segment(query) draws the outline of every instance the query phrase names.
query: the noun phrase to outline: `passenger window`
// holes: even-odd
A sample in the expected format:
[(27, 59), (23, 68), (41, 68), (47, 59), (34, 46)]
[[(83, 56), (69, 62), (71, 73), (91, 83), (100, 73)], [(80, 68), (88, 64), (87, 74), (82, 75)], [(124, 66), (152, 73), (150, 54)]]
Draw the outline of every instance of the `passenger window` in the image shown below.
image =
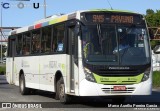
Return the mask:
[(32, 48), (32, 52), (33, 54), (41, 52), (40, 51), (41, 46), (40, 41), (40, 30), (35, 30), (37, 31), (33, 31), (32, 34), (32, 43), (31, 44)]
[(29, 55), (30, 53), (30, 46), (31, 38), (31, 34), (32, 33), (28, 32), (24, 34), (23, 37), (23, 50), (22, 51), (23, 55)]
[(49, 53), (51, 50), (51, 27), (46, 27), (42, 29), (42, 33), (41, 46), (41, 52), (44, 53)]
[(17, 43), (16, 48), (16, 55), (22, 55), (22, 45), (23, 41), (22, 34), (21, 34), (17, 36), (17, 41), (16, 45)]
[(55, 52), (64, 52), (65, 47), (64, 49), (65, 45), (65, 33), (64, 24), (59, 25), (55, 26), (53, 30), (54, 30), (53, 38), (52, 45), (52, 50)]

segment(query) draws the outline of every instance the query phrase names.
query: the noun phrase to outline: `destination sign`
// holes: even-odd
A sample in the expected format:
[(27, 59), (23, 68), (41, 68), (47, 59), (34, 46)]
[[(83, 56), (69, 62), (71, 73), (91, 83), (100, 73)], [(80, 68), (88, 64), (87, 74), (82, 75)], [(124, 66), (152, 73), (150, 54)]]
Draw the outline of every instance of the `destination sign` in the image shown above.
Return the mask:
[(141, 23), (142, 21), (142, 16), (134, 14), (124, 14), (122, 13), (123, 14), (116, 13), (112, 13), (114, 14), (110, 13), (106, 14), (108, 13), (94, 13), (96, 14), (92, 13), (85, 13), (85, 20), (86, 22), (97, 23), (115, 23), (130, 24), (134, 24)]
[(132, 16), (126, 16), (116, 15), (112, 15), (110, 21), (112, 23), (133, 23), (134, 19), (134, 17)]
[(105, 20), (105, 16), (103, 15), (93, 15), (92, 20), (93, 18), (93, 22), (98, 22), (103, 23)]

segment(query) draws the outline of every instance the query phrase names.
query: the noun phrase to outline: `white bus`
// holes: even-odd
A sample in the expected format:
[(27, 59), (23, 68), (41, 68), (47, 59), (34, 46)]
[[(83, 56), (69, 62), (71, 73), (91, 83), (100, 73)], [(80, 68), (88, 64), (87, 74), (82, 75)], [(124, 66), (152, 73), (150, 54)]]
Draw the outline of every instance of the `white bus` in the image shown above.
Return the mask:
[(37, 22), (30, 26), (13, 30), (10, 35), (8, 41), (8, 53), (6, 61), (6, 78), (9, 83), (19, 86), (22, 95), (29, 93), (33, 89), (45, 90), (46, 91), (55, 92), (55, 98), (64, 103), (71, 101), (71, 96), (99, 96), (106, 97), (113, 96), (118, 98), (117, 101), (124, 101), (126, 96), (131, 95), (150, 95), (152, 90), (152, 70), (151, 53), (149, 40), (149, 36), (146, 24), (145, 19), (142, 15), (134, 12), (116, 10), (98, 9), (96, 10), (77, 11), (73, 13), (57, 16), (53, 16)]

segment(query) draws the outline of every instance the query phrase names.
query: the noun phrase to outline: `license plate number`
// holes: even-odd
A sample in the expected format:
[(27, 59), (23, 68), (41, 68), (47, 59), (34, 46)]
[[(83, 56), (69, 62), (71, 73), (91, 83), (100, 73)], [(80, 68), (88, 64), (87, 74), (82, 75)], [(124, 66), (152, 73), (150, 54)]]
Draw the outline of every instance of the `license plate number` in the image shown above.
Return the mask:
[(114, 90), (117, 91), (126, 90), (126, 87), (124, 86), (114, 86)]

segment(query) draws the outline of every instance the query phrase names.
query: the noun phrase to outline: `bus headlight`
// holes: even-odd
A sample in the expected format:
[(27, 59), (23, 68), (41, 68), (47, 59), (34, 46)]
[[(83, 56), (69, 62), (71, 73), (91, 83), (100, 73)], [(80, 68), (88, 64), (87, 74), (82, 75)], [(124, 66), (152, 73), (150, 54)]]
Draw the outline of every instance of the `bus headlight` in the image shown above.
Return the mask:
[(150, 66), (149, 69), (148, 67), (144, 73), (144, 75), (142, 79), (142, 82), (148, 80), (148, 79), (150, 75), (150, 68), (151, 70)]
[(92, 73), (89, 69), (85, 68), (84, 67), (85, 76), (86, 80), (87, 80), (91, 82), (96, 82), (94, 77)]

